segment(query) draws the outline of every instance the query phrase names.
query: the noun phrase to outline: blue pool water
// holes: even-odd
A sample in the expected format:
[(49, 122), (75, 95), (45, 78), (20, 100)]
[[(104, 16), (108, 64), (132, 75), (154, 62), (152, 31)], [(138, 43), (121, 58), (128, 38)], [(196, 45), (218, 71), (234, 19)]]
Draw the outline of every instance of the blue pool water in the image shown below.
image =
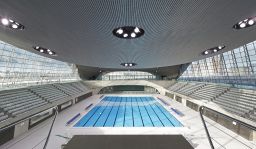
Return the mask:
[(101, 102), (92, 109), (76, 123), (74, 127), (182, 127), (182, 124), (172, 115), (157, 101), (152, 97), (124, 97), (108, 96), (103, 98)]

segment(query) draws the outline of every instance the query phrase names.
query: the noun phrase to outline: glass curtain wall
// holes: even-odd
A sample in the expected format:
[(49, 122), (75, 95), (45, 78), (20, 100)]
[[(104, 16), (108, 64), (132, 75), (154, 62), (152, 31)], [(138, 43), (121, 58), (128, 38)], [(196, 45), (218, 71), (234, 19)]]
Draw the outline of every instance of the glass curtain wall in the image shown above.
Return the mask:
[(12, 88), (16, 88), (34, 85), (44, 84), (48, 83), (63, 82), (80, 80), (76, 66), (72, 64), (70, 64), (45, 57), (20, 49), (4, 42), (0, 41), (0, 90)]
[(220, 83), (231, 84), (237, 86), (247, 86), (256, 87), (256, 72), (255, 74), (256, 68), (256, 41), (254, 41), (231, 51), (201, 60), (197, 61), (191, 63), (184, 73), (180, 76), (178, 80), (191, 81), (200, 81), (207, 82)]
[(156, 78), (156, 76), (152, 74), (147, 72), (135, 71), (116, 71), (118, 72), (113, 72), (107, 73), (102, 75), (101, 78), (103, 80), (155, 80)]

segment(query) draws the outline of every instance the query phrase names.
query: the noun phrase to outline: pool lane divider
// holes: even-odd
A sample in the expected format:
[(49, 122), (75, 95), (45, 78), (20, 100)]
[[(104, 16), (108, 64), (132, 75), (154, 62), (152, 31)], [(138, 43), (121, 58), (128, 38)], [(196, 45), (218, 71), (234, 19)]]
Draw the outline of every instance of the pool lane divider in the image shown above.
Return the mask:
[(166, 102), (162, 99), (158, 97), (156, 98), (158, 99), (163, 103), (168, 106), (170, 106), (170, 104)]
[(66, 124), (66, 126), (70, 124), (82, 114), (79, 113), (77, 114), (69, 120)]
[(93, 104), (92, 103), (86, 107), (85, 106), (85, 110), (87, 110), (91, 107), (92, 107)]
[(185, 115), (180, 111), (174, 108), (172, 108), (170, 109), (178, 115), (182, 117)]

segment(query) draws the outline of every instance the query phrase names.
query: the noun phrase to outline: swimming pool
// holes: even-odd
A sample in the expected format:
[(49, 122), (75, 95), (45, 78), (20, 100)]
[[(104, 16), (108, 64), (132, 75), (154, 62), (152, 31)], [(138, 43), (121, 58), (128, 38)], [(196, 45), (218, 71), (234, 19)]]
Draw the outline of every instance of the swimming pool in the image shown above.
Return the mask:
[(182, 127), (182, 124), (172, 115), (157, 101), (152, 97), (148, 96), (142, 97), (129, 97), (111, 96), (107, 96), (102, 99), (103, 100), (92, 109), (75, 124), (74, 127)]

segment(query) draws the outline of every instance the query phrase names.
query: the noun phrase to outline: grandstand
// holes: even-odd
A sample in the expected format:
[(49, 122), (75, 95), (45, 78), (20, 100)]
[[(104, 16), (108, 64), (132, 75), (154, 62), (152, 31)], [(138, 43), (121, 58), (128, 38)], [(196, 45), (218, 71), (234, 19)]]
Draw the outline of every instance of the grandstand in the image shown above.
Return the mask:
[(44, 0), (30, 1), (10, 0), (0, 2), (0, 149), (80, 149), (84, 148), (97, 149), (165, 149), (169, 148), (186, 149), (256, 149), (256, 16), (256, 0), (243, 1), (239, 0), (227, 1), (199, 0), (195, 1), (183, 0), (105, 0), (88, 1), (80, 0), (72, 1), (64, 0), (60, 1)]

